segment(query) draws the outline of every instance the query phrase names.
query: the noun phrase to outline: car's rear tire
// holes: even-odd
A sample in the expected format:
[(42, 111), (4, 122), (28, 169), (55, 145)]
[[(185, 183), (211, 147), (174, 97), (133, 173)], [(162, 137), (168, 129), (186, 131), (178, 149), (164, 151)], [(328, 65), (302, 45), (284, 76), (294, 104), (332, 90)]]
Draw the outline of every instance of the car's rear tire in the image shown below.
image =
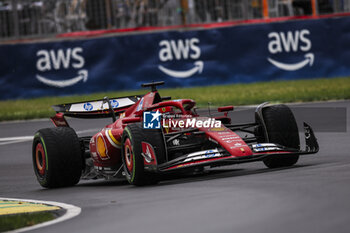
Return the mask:
[(82, 153), (78, 137), (73, 129), (68, 127), (59, 127), (55, 128), (48, 128), (39, 130), (34, 137), (32, 151), (33, 166), (37, 179), (41, 186), (48, 188), (52, 188), (72, 186), (79, 182), (81, 175), (83, 163)]
[[(289, 107), (285, 105), (275, 105), (273, 106), (269, 106), (262, 109), (262, 113), (264, 122), (265, 123), (269, 142), (279, 144), (286, 147), (300, 150), (300, 142), (299, 137), (298, 128), (293, 114)], [(299, 155), (280, 155), (278, 156), (269, 157), (263, 160), (265, 165), (270, 168), (287, 167), (296, 164), (299, 158)]]
[(164, 141), (161, 130), (147, 129), (147, 133), (140, 123), (134, 123), (126, 126), (123, 133), (122, 140), (122, 157), (125, 176), (129, 183), (138, 186), (149, 185), (158, 183), (159, 178), (155, 170), (154, 172), (145, 171), (144, 166), (144, 157), (141, 155), (142, 151), (142, 142), (145, 142), (149, 144), (153, 147), (156, 158), (158, 164), (165, 162), (165, 150)]

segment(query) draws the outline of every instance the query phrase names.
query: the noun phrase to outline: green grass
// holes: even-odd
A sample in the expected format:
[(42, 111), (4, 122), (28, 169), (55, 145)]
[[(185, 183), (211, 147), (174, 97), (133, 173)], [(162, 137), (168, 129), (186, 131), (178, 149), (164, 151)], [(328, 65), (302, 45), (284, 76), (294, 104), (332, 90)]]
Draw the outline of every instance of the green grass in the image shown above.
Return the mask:
[[(350, 99), (350, 77), (346, 78), (314, 79), (307, 80), (289, 81), (262, 82), (249, 84), (236, 84), (216, 86), (185, 88), (164, 89), (160, 88), (160, 94), (163, 96), (172, 96), (173, 99), (184, 98), (194, 99), (199, 106), (206, 106), (209, 101), (215, 106), (224, 105), (245, 105), (256, 104), (267, 101), (274, 103), (297, 102), (320, 101), (346, 99)], [(140, 94), (144, 94), (149, 90), (139, 90), (137, 91), (126, 91), (103, 93), (81, 96), (57, 97), (51, 97), (22, 100), (0, 101), (0, 121), (11, 120), (41, 118), (48, 117), (55, 114), (50, 105), (65, 103), (91, 100), (92, 99), (99, 99), (105, 96), (113, 97)]]
[(4, 232), (24, 227), (35, 225), (44, 222), (52, 220), (56, 217), (55, 216), (54, 214), (50, 212), (39, 212), (41, 213), (20, 214), (19, 214), (0, 216), (0, 232)]

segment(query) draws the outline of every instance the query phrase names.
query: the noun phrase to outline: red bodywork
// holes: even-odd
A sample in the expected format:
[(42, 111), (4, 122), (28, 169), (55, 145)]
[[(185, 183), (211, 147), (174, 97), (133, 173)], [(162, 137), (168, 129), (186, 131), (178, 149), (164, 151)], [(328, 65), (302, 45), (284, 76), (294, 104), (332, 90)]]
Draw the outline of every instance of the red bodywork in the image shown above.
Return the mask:
[[(262, 160), (263, 157), (287, 154), (309, 154), (318, 152), (318, 145), (311, 128), (305, 123), (304, 127), (308, 133), (308, 135), (306, 143), (310, 149), (306, 151), (298, 151), (273, 144), (261, 144), (244, 139), (235, 132), (235, 128), (243, 126), (237, 125), (231, 125), (231, 120), (228, 116), (228, 112), (233, 110), (233, 106), (219, 107), (217, 112), (223, 112), (222, 116), (213, 117), (216, 120), (222, 122), (221, 127), (203, 127), (184, 129), (178, 129), (162, 127), (166, 150), (168, 150), (167, 143), (171, 143), (173, 135), (180, 134), (189, 135), (195, 131), (194, 141), (197, 137), (206, 143), (212, 144), (212, 147), (201, 147), (197, 150), (183, 153), (172, 158), (168, 157), (168, 151), (165, 163), (161, 164), (157, 164), (157, 159), (152, 145), (146, 142), (142, 142), (142, 154), (146, 154), (150, 156), (150, 160), (144, 157), (144, 166), (152, 170), (165, 171), (175, 170), (187, 167), (208, 165), (213, 166), (217, 165), (247, 162)], [(79, 111), (80, 117), (94, 118), (97, 114), (107, 116), (117, 114), (116, 118), (113, 115), (114, 122), (106, 126), (99, 132), (91, 137), (88, 148), (93, 162), (94, 168), (100, 171), (119, 171), (123, 163), (121, 154), (122, 150), (122, 138), (125, 127), (129, 124), (143, 121), (143, 113), (150, 111), (158, 111), (163, 114), (163, 120), (165, 115), (169, 115), (182, 116), (179, 118), (175, 117), (170, 119), (177, 121), (189, 118), (193, 118), (205, 120), (210, 117), (200, 117), (194, 109), (196, 102), (190, 99), (185, 99), (162, 101), (167, 98), (161, 98), (157, 90), (153, 90), (141, 98), (141, 96), (129, 97), (123, 97), (116, 99), (127, 103), (117, 108), (111, 108), (111, 101), (107, 98), (106, 100), (109, 105), (109, 109), (104, 107), (105, 102), (98, 106), (94, 103), (75, 103), (74, 106), (64, 105), (56, 106), (58, 114), (50, 119), (58, 127), (69, 127), (64, 115), (70, 112), (70, 116), (77, 117), (73, 110), (77, 111), (86, 105), (90, 108), (98, 108), (93, 112), (86, 110), (83, 115)], [(248, 123), (243, 127), (258, 127), (258, 123)], [(126, 150), (128, 142), (124, 142), (124, 150)], [(133, 102), (132, 100), (126, 98), (133, 98)]]
[[(121, 140), (124, 129), (128, 123), (141, 122), (143, 113), (145, 111), (154, 111), (158, 110), (162, 113), (170, 113), (181, 114), (188, 117), (199, 117), (191, 110), (195, 105), (195, 101), (188, 99), (166, 101), (153, 104), (155, 99), (159, 96), (158, 92), (151, 92), (147, 94), (136, 103), (124, 112), (119, 114), (119, 118), (113, 123), (106, 126), (98, 133), (91, 138), (90, 145), (90, 152), (94, 162), (94, 166), (100, 168), (110, 168), (112, 169), (121, 165), (122, 161), (121, 156)], [(204, 131), (206, 135), (220, 144), (223, 148), (236, 157), (244, 156), (248, 156), (253, 154), (249, 146), (234, 132), (223, 126), (220, 128), (199, 128), (200, 131)], [(148, 164), (146, 160), (144, 165)], [(175, 113), (174, 109), (178, 109)], [(233, 110), (230, 108), (226, 110)]]

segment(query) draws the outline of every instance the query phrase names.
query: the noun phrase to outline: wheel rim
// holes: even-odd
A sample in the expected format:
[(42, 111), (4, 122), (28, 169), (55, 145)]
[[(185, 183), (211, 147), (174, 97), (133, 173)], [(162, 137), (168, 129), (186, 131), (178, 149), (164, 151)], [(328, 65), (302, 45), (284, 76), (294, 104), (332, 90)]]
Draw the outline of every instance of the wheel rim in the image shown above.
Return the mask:
[(46, 162), (45, 154), (44, 149), (41, 143), (38, 143), (36, 147), (35, 159), (36, 161), (36, 167), (38, 172), (42, 177), (45, 174)]
[(129, 173), (131, 174), (133, 170), (133, 154), (130, 140), (131, 139), (127, 138), (124, 144), (125, 145), (124, 148), (124, 154), (126, 166)]

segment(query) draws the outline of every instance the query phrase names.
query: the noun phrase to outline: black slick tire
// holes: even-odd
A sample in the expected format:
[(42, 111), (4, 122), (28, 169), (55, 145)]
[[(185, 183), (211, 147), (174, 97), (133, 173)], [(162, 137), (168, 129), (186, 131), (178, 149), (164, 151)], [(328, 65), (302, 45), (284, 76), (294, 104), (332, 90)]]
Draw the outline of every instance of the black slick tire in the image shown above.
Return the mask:
[(127, 125), (124, 130), (122, 137), (122, 158), (125, 175), (128, 182), (133, 185), (140, 186), (155, 184), (159, 182), (159, 177), (156, 170), (152, 172), (144, 170), (144, 158), (141, 153), (142, 153), (142, 142), (148, 143), (153, 147), (157, 162), (157, 164), (165, 163), (165, 150), (163, 138), (161, 130), (151, 129), (143, 129), (141, 123), (133, 123)]
[[(295, 149), (299, 150), (300, 146), (300, 142), (299, 137), (298, 128), (293, 114), (289, 107), (285, 105), (275, 105), (263, 108), (262, 112), (263, 116), (263, 119), (265, 123), (269, 142), (279, 144), (286, 147)], [(273, 168), (286, 167), (296, 164), (299, 158), (299, 155), (283, 155), (277, 156), (269, 157), (263, 160), (264, 164), (269, 168)]]
[(32, 149), (32, 155), (34, 171), (38, 181), (42, 187), (49, 188), (54, 188), (72, 186), (78, 183), (81, 177), (83, 160), (82, 153), (78, 137), (73, 129), (68, 127), (58, 127), (56, 128), (48, 128), (39, 130), (34, 137)]

